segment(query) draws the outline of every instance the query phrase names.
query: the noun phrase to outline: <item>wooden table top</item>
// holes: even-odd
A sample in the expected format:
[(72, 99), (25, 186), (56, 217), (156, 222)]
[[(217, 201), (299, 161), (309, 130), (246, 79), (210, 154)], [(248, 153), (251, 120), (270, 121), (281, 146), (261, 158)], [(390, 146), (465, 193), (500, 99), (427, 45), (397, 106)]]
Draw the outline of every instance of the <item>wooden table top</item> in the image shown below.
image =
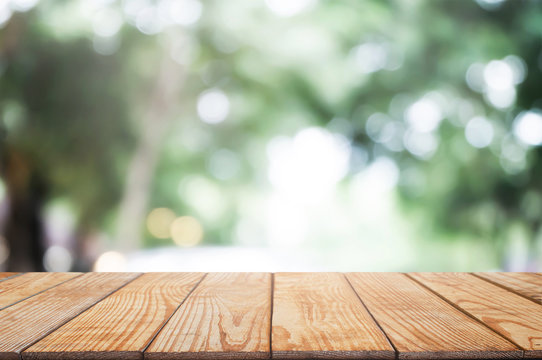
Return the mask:
[(542, 273), (207, 273), (0, 273), (0, 359), (307, 359), (465, 359), (542, 358)]

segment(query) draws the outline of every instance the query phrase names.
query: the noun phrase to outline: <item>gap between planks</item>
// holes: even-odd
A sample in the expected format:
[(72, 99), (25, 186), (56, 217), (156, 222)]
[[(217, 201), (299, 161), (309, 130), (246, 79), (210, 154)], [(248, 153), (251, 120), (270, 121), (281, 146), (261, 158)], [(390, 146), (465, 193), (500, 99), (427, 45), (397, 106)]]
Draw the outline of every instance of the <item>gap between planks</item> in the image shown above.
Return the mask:
[(272, 349), (274, 359), (355, 359), (376, 358), (395, 359), (395, 351), (385, 335), (374, 321), (342, 273), (278, 273), (275, 278)]
[(24, 273), (10, 272), (0, 272), (0, 282), (4, 281), (5, 280), (13, 278), (22, 274)]
[[(464, 314), (480, 323), (493, 332), (497, 334), (520, 348), (517, 344), (493, 329), (467, 312), (455, 305), (437, 292), (426, 286), (415, 279), (407, 273), (403, 273), (408, 279), (414, 281), (428, 291), (434, 294)], [(273, 314), (274, 310), (275, 286), (275, 273), (270, 273), (271, 279), (270, 288), (270, 304), (269, 337), (269, 359), (273, 358), (272, 342)], [(175, 314), (179, 311), (186, 300), (191, 296), (194, 291), (208, 274), (204, 274), (202, 278), (198, 281), (169, 317), (156, 332), (141, 353), (142, 359), (147, 349)], [(374, 321), (386, 338), (389, 343), (394, 349), (396, 360), (400, 354), (386, 332), (375, 318), (373, 314), (361, 298), (346, 275), (342, 274), (347, 282), (354, 292), (362, 305)], [(109, 296), (127, 285), (141, 276), (140, 275), (129, 281), (117, 289), (106, 295), (90, 306), (54, 329), (40, 339), (55, 331), (66, 323), (79, 316)], [(513, 293), (521, 296), (526, 297), (506, 287), (479, 276), (472, 274), (474, 276)], [(23, 274), (16, 274), (4, 279), (0, 279), (0, 281), (13, 278)], [(40, 293), (38, 293), (27, 297), (29, 298)], [(65, 280), (67, 282), (76, 278)], [(532, 298), (527, 299), (534, 301)], [(60, 285), (61, 283), (52, 287)], [(22, 358), (20, 353), (19, 357)], [(47, 289), (40, 292), (46, 291)]]
[[(100, 297), (87, 306), (82, 308), (82, 310), (65, 319), (58, 324), (53, 325), (52, 329), (44, 329), (44, 333), (39, 335), (32, 339), (29, 339), (28, 343), (24, 345), (21, 343), (20, 348), (14, 349), (17, 353), (12, 352), (0, 353), (2, 355), (7, 359), (13, 358), (14, 359), (23, 360), (23, 356), (22, 353), (27, 349), (55, 331), (59, 328), (78, 316), (82, 314), (89, 309), (109, 296), (141, 276), (141, 273), (133, 273), (134, 276), (121, 284), (121, 285), (109, 291)], [(80, 280), (85, 274), (80, 277), (73, 278), (64, 283), (65, 284), (76, 280)], [(28, 300), (30, 301), (34, 300), (34, 297)], [(125, 280), (119, 279), (120, 283)], [(16, 357), (11, 356), (15, 353)], [(13, 309), (11, 307), (7, 309)]]
[(23, 358), (47, 360), (56, 359), (72, 359), (76, 357), (91, 357), (103, 359), (138, 359), (142, 358), (143, 351), (156, 333), (203, 276), (203, 273), (157, 273), (153, 272), (142, 275), (95, 305), (84, 313), (73, 319), (50, 335), (26, 350), (23, 354)]
[(148, 348), (151, 344), (156, 338), (162, 330), (175, 314), (181, 307), (184, 303), (191, 295), (194, 291), (205, 278), (208, 274), (209, 273), (204, 273), (200, 280), (197, 282), (177, 307), (168, 318), (160, 327), (152, 337), (148, 343), (146, 345), (142, 351), (142, 359), (144, 358), (144, 354)]
[[(0, 311), (24, 301), (51, 289), (63, 284), (68, 281), (75, 279), (83, 275), (82, 273), (60, 273), (67, 276), (66, 278), (56, 283), (52, 282), (51, 286), (42, 287), (43, 284), (39, 284), (38, 289), (42, 289), (35, 292), (29, 292), (27, 287), (23, 293), (22, 297), (15, 297), (8, 303), (3, 304), (5, 305), (0, 304)], [(28, 275), (54, 274), (56, 273), (40, 273), (23, 273), (16, 276), (10, 277), (2, 280), (8, 280), (5, 284), (12, 280), (16, 280), (20, 281), (22, 279)], [(0, 292), (0, 296), (5, 294)], [(67, 277), (72, 274), (74, 276)], [(20, 285), (24, 285), (24, 283)]]
[(273, 319), (274, 299), (275, 276), (275, 273), (271, 273), (271, 288), (270, 295), (271, 293), (270, 304), (270, 315), (269, 336), (269, 357), (271, 360), (273, 359), (272, 342), (272, 337)]
[(434, 294), (450, 305), (475, 321), (479, 323), (485, 327), (485, 328), (513, 344), (518, 348), (522, 350), (522, 358), (524, 358), (524, 348), (511, 339), (502, 334), (491, 327), (464, 309), (447, 298), (423, 283), (409, 274), (408, 273), (404, 273), (408, 278), (417, 283), (428, 291)]
[[(491, 278), (491, 274), (500, 274), (498, 273), (469, 273), (476, 277), (501, 288), (509, 291), (522, 297), (534, 302), (539, 305), (542, 305), (542, 284), (540, 290), (539, 298), (534, 297), (533, 294), (528, 294), (524, 291), (520, 291), (516, 288), (515, 288), (509, 283), (500, 282), (494, 278)], [(542, 273), (527, 273), (530, 274), (534, 274), (534, 276), (538, 275), (542, 280)], [(512, 279), (509, 280), (512, 281)]]
[(352, 290), (356, 295), (358, 299), (366, 310), (377, 326), (384, 335), (394, 351), (394, 354), (395, 360), (398, 360), (399, 353), (397, 349), (389, 337), (389, 336), (384, 330), (380, 324), (360, 297), (359, 295), (348, 278), (344, 272), (343, 276), (350, 286)]
[(194, 290), (179, 309), (162, 329), (144, 353), (145, 359), (215, 359), (219, 358), (230, 359), (269, 359), (269, 331), (271, 291), (271, 273), (210, 273)]
[(524, 355), (521, 349), (474, 320), (407, 276), (403, 273), (347, 273), (347, 277), (362, 300), (367, 300), (366, 306), (387, 334), (397, 350), (399, 359), (412, 359), (461, 358), (465, 359), (496, 358), (520, 358)]
[[(411, 273), (410, 276), (432, 290), (438, 293), (465, 312), (476, 318), (520, 348), (524, 349), (524, 358), (542, 358), (542, 307), (508, 290), (494, 285), (469, 273)], [(491, 299), (486, 295), (491, 293)]]

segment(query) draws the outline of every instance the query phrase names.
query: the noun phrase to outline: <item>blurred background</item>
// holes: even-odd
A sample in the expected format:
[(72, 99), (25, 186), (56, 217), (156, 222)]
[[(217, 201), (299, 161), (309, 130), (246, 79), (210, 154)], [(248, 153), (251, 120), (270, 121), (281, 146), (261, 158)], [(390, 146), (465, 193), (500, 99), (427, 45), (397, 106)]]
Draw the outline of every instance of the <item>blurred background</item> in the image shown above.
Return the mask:
[(150, 271), (154, 270), (249, 271), (324, 270), (341, 271), (477, 271), (481, 270), (542, 271), (542, 2), (490, 0), (463, 1), (255, 0), (0, 0), (0, 270), (21, 271)]

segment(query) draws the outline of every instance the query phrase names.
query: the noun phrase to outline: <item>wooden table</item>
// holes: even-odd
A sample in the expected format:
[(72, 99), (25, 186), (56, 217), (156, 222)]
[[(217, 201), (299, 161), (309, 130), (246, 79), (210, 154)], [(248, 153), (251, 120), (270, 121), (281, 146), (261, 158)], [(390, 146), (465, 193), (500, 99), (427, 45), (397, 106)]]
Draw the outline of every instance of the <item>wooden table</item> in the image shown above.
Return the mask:
[(542, 358), (542, 273), (207, 273), (0, 273), (0, 359), (287, 359), (405, 359)]

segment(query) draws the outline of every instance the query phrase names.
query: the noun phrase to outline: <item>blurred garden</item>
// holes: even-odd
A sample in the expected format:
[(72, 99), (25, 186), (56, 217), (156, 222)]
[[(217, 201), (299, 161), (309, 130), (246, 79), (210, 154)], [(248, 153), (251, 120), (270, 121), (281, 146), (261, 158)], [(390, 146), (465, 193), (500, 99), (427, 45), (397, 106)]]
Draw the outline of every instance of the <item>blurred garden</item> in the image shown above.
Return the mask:
[(0, 0), (0, 270), (17, 271), (203, 270), (470, 271), (495, 270), (542, 271), (542, 1), (343, 0)]

